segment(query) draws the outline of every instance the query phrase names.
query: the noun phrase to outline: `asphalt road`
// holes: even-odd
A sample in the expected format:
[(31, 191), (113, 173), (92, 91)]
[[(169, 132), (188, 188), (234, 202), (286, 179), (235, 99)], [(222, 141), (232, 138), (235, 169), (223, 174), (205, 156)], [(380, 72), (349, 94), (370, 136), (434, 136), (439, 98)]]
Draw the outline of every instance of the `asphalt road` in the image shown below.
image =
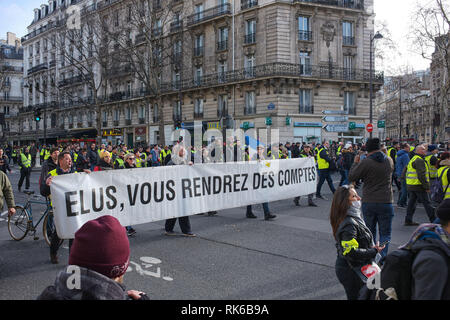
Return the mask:
[[(334, 269), (336, 250), (328, 219), (331, 202), (331, 193), (325, 183), (322, 194), (329, 200), (315, 200), (320, 207), (314, 208), (308, 207), (306, 197), (301, 200), (301, 207), (295, 207), (292, 200), (287, 200), (270, 203), (270, 210), (278, 216), (274, 221), (264, 221), (261, 205), (253, 208), (259, 219), (245, 219), (245, 207), (220, 211), (216, 216), (198, 215), (191, 217), (192, 231), (197, 234), (195, 238), (164, 236), (164, 221), (134, 226), (138, 234), (130, 238), (131, 262), (124, 281), (127, 288), (144, 291), (154, 300), (342, 300), (346, 298), (343, 288), (337, 280)], [(60, 263), (56, 265), (50, 264), (49, 249), (42, 236), (42, 224), (38, 230), (39, 241), (30, 236), (19, 242), (12, 240), (7, 230), (7, 216), (4, 208), (0, 217), (0, 300), (24, 300), (35, 299), (45, 287), (53, 283), (58, 272), (68, 263), (68, 241), (64, 243), (59, 254)], [(392, 236), (391, 250), (406, 242), (415, 228), (403, 226), (405, 210), (395, 208)], [(18, 170), (16, 166), (9, 176), (14, 188), (16, 203), (24, 203), (27, 197), (17, 190), (19, 175)], [(418, 207), (414, 220), (423, 223), (428, 221), (423, 207)], [(32, 188), (39, 195), (38, 185), (39, 171), (34, 171), (31, 176)], [(33, 207), (34, 217), (38, 217), (43, 208)], [(335, 186), (340, 182), (336, 174), (333, 178)], [(180, 232), (178, 222), (175, 231)]]

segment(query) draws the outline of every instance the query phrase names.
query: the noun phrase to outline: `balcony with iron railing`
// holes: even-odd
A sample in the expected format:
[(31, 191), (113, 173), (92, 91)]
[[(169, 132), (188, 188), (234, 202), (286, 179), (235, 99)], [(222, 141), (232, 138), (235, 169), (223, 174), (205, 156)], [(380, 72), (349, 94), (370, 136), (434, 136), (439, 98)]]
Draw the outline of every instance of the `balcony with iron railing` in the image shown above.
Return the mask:
[(199, 57), (204, 55), (204, 47), (202, 46), (198, 46), (200, 47), (194, 47), (194, 57)]
[(313, 39), (313, 35), (312, 31), (303, 30), (299, 30), (298, 33), (298, 40), (301, 41), (312, 41)]
[(183, 26), (183, 20), (177, 20), (170, 23), (170, 31), (171, 33), (175, 33), (181, 31)]
[(27, 74), (30, 75), (37, 72), (41, 71), (46, 70), (48, 69), (48, 65), (47, 63), (43, 63), (38, 65), (37, 65), (27, 70)]
[(65, 19), (61, 19), (63, 20), (53, 21), (55, 22), (50, 22), (46, 25), (45, 26), (41, 26), (40, 28), (35, 30), (21, 38), (22, 46), (24, 43), (24, 42), (28, 41), (47, 31), (60, 27), (64, 25), (66, 21)]
[(355, 44), (355, 37), (351, 36), (343, 36), (343, 45), (350, 46), (354, 46)]
[(85, 81), (87, 81), (87, 77), (83, 77), (82, 75), (76, 75), (78, 76), (73, 76), (73, 77), (61, 80), (58, 83), (58, 87), (62, 87), (72, 85), (81, 83)]
[(258, 4), (258, 0), (241, 0), (241, 10), (245, 10), (256, 7)]
[(218, 41), (217, 44), (217, 51), (224, 51), (228, 49), (228, 40), (224, 40), (222, 41)]
[(187, 17), (187, 25), (190, 26), (196, 25), (213, 19), (227, 15), (231, 15), (231, 5), (230, 3), (226, 3), (209, 9), (198, 12)]
[(331, 6), (345, 8), (359, 10), (364, 10), (364, 0), (293, 0), (293, 3), (304, 3), (308, 4), (308, 3), (321, 5), (326, 6)]
[(256, 33), (249, 33), (244, 36), (244, 43), (247, 44), (252, 44), (256, 43)]

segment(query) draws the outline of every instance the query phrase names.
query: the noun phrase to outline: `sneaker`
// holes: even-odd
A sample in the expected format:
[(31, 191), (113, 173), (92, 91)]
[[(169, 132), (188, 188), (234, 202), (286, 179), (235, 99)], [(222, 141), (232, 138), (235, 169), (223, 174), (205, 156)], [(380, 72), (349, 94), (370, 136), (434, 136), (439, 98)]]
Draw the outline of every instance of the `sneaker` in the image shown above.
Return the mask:
[(265, 220), (270, 220), (276, 218), (276, 215), (274, 215), (270, 213), (269, 213), (265, 215)]
[(189, 237), (196, 237), (196, 235), (194, 233), (190, 232), (186, 233), (183, 233), (184, 236)]
[(208, 211), (208, 216), (212, 216), (217, 214), (217, 211), (210, 211), (209, 213)]
[(128, 228), (130, 229), (127, 229), (127, 235), (130, 236), (134, 236), (132, 235), (136, 234), (136, 230), (132, 228)]
[(315, 202), (310, 202), (308, 205), (308, 206), (313, 207), (318, 207), (317, 204), (313, 203)]
[(316, 197), (323, 200), (329, 200), (321, 195), (317, 195)]
[(177, 234), (175, 232), (171, 231), (166, 231), (165, 234), (167, 236), (174, 236)]
[(420, 224), (414, 221), (409, 221), (411, 222), (405, 221), (404, 226), (417, 226)]
[(407, 207), (407, 205), (405, 205), (397, 204), (398, 209), (399, 208), (406, 209)]

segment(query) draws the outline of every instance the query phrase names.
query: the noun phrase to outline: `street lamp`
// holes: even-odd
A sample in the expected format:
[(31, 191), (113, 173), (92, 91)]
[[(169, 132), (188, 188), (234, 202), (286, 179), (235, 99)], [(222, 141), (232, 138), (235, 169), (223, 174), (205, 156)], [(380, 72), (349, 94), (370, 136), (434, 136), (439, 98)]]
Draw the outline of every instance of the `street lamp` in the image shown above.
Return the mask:
[[(373, 44), (374, 40), (381, 39), (383, 38), (383, 35), (379, 32), (378, 32), (372, 37), (371, 35), (370, 40), (370, 73), (369, 77), (370, 81), (370, 119), (369, 121), (372, 125), (373, 119), (373, 92)], [(370, 137), (371, 139), (373, 134), (371, 131), (370, 133)]]

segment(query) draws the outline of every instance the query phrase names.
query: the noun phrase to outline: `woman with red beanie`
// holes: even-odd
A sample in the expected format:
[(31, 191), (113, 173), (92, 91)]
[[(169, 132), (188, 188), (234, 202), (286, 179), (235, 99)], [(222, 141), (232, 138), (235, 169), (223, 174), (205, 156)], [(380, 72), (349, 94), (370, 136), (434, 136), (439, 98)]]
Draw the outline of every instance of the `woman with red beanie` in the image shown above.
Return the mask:
[(46, 288), (37, 299), (40, 300), (131, 300), (149, 300), (145, 293), (132, 290), (126, 291), (123, 282), (123, 276), (129, 266), (130, 252), (129, 242), (125, 229), (116, 218), (106, 215), (86, 223), (76, 232), (69, 256), (69, 266), (58, 274), (54, 284)]

